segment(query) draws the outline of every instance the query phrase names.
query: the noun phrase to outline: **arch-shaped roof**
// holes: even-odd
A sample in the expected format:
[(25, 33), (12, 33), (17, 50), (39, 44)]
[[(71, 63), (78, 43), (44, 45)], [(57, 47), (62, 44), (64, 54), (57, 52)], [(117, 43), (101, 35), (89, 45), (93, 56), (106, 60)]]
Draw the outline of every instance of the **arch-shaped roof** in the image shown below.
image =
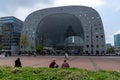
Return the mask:
[[(84, 48), (86, 44), (91, 44), (95, 45), (99, 43), (104, 45), (105, 43), (104, 31), (102, 21), (100, 17), (100, 16), (96, 10), (90, 7), (82, 6), (64, 6), (62, 7), (58, 7), (48, 8), (36, 11), (27, 16), (27, 18), (26, 18), (23, 26), (23, 30), (22, 34), (26, 34), (28, 36), (30, 43), (33, 43), (31, 44), (35, 45), (36, 37), (37, 32), (36, 34), (36, 32), (40, 24), (41, 20), (47, 16), (57, 14), (70, 14), (76, 16), (80, 21), (82, 25), (84, 36), (84, 43), (85, 41)], [(102, 36), (103, 38), (103, 39), (99, 41), (94, 37), (99, 36), (99, 37)], [(94, 44), (93, 42), (94, 40)]]

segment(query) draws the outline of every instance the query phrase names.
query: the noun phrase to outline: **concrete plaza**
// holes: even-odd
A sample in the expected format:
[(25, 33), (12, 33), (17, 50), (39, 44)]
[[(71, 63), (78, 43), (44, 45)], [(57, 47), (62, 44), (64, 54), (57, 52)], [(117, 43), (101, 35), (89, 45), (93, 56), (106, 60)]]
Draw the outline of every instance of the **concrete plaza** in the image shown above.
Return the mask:
[[(84, 69), (93, 70), (112, 70), (120, 72), (120, 56), (69, 56), (69, 60), (68, 61), (70, 65), (70, 67), (75, 67)], [(57, 59), (56, 60), (56, 63), (59, 64), (60, 67), (63, 62), (64, 58), (64, 56), (17, 56), (17, 57), (13, 56), (15, 57), (1, 57), (0, 60), (0, 66), (10, 66), (14, 67), (14, 61), (17, 59), (15, 58), (20, 57), (21, 61), (23, 67), (29, 66), (30, 67), (48, 67), (53, 58)]]

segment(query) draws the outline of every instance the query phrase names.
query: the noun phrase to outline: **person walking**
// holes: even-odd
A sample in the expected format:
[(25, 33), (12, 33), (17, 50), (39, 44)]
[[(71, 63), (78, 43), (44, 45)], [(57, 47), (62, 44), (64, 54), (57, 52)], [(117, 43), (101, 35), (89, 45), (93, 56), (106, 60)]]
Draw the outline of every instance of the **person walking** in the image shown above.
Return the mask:
[(67, 59), (69, 59), (68, 54), (66, 51), (65, 55), (65, 59), (69, 60)]

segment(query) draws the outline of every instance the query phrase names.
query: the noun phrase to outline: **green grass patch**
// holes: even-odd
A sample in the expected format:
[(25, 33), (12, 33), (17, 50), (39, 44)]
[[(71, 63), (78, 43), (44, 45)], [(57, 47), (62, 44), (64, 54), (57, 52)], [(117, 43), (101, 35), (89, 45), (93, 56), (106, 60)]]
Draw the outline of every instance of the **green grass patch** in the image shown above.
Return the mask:
[(5, 67), (0, 67), (0, 80), (120, 80), (120, 73), (115, 71), (106, 71), (102, 70), (98, 71), (92, 71), (76, 68), (70, 68), (66, 69), (58, 68), (53, 69), (51, 68), (37, 68), (25, 67), (21, 68)]

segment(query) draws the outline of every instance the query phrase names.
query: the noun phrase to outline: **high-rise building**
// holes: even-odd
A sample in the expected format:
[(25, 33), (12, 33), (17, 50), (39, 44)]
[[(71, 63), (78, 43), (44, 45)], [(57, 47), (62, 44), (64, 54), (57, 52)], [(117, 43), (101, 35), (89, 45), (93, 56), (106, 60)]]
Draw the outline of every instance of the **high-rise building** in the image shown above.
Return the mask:
[(120, 34), (115, 34), (114, 37), (114, 46), (119, 46), (120, 48)]
[(3, 46), (3, 49), (7, 50), (11, 50), (12, 46), (15, 46), (13, 47), (18, 46), (19, 46), (19, 40), (21, 33), (23, 23), (24, 22), (12, 16), (8, 17), (0, 17), (0, 30), (1, 40), (0, 40)]

